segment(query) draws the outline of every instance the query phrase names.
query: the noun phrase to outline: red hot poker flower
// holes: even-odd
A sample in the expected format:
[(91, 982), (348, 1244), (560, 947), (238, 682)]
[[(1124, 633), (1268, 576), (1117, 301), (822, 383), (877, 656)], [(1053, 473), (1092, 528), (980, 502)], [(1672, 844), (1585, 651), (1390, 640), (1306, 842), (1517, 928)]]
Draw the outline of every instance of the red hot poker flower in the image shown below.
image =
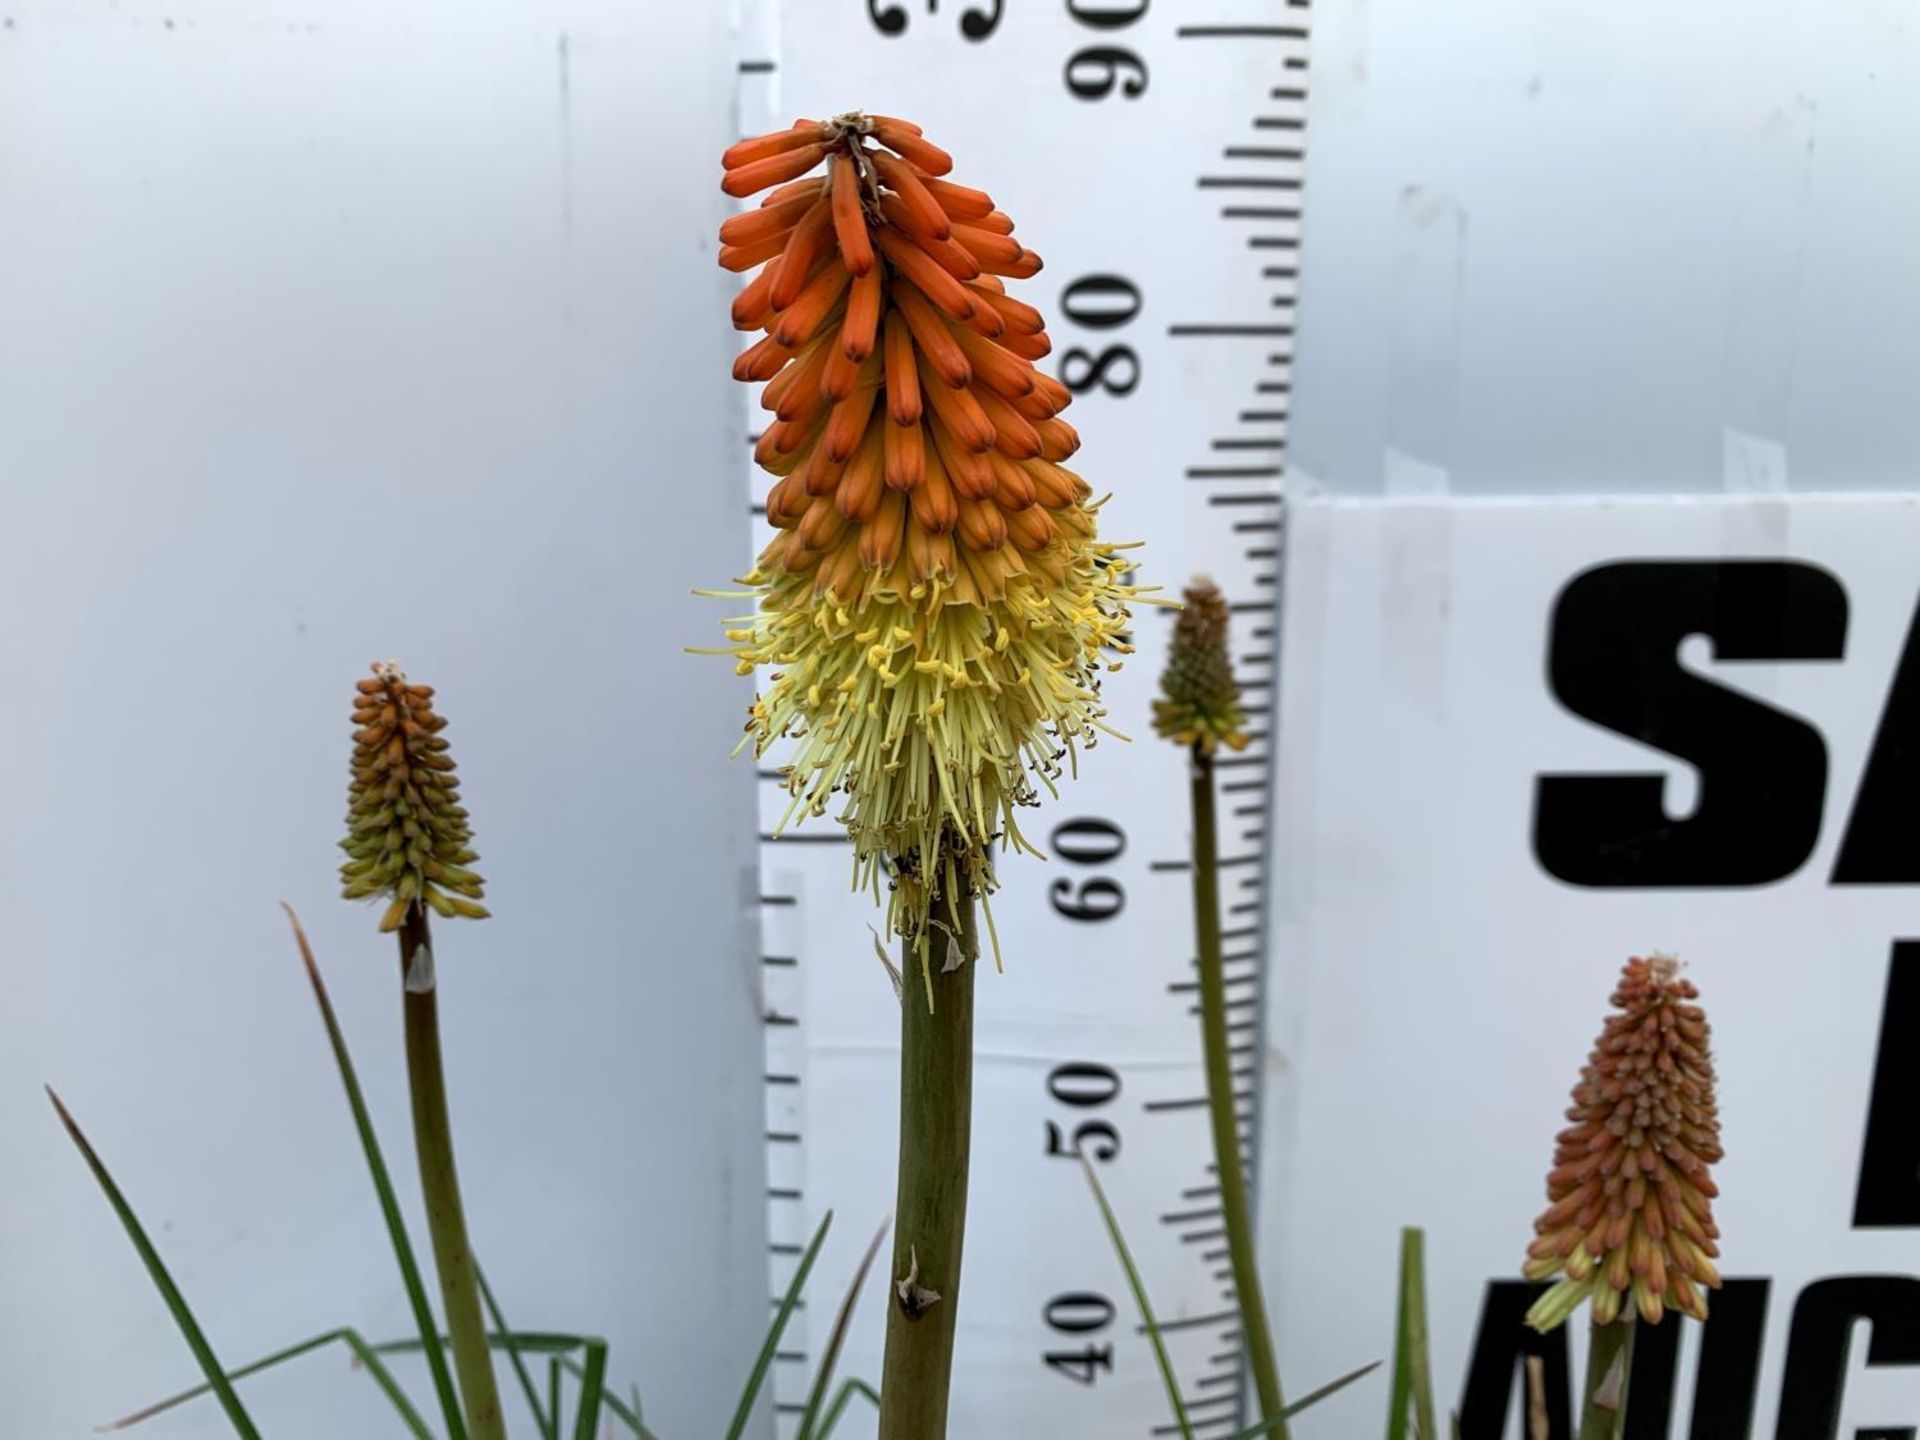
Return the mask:
[(1538, 1218), (1524, 1273), (1535, 1281), (1561, 1276), (1528, 1313), (1528, 1323), (1545, 1332), (1565, 1321), (1590, 1297), (1594, 1324), (1611, 1324), (1629, 1303), (1648, 1323), (1657, 1323), (1667, 1308), (1705, 1320), (1706, 1290), (1719, 1287), (1717, 1234), (1710, 1202), (1718, 1193), (1708, 1168), (1722, 1158), (1708, 1023), (1676, 959), (1659, 955), (1629, 960), (1611, 1000), (1616, 1012), (1609, 1016), (1572, 1093), (1571, 1126), (1560, 1133), (1547, 1186), (1550, 1207)]

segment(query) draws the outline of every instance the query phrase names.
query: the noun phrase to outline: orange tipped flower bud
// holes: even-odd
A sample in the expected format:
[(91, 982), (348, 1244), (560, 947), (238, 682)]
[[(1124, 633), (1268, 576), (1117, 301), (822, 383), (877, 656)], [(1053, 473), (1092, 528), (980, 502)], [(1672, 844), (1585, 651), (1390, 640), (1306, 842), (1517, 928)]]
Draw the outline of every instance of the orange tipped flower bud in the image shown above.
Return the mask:
[(1247, 744), (1239, 688), (1233, 673), (1227, 642), (1228, 606), (1217, 586), (1207, 577), (1196, 577), (1185, 591), (1161, 684), (1162, 696), (1154, 701), (1155, 729), (1163, 737), (1212, 755), (1221, 745), (1238, 752)]
[(861, 881), (893, 890), (893, 923), (905, 935), (923, 935), (934, 891), (949, 881), (973, 895), (993, 889), (989, 844), (1022, 845), (1013, 811), (1037, 801), (1105, 727), (1099, 677), (1127, 649), (1129, 566), (1096, 536), (1090, 487), (1060, 465), (1078, 439), (1058, 415), (1071, 393), (1033, 368), (1048, 348), (1039, 311), (1008, 297), (997, 273), (1023, 278), (1040, 266), (987, 194), (943, 179), (952, 160), (907, 121), (854, 112), (742, 143), (724, 157), (726, 193), (744, 197), (778, 185), (757, 209), (723, 227), (722, 265), (765, 268), (732, 309), (735, 323), (767, 333), (734, 367), (737, 379), (768, 383), (764, 402), (775, 414), (755, 458), (784, 480), (769, 497), (766, 515), (778, 532), (746, 580), (760, 613), (729, 624), (729, 649), (742, 672), (771, 671), (747, 726), (756, 753), (792, 737), (790, 816), (823, 814), (839, 793)]
[(458, 782), (442, 731), (446, 722), (432, 707), (433, 688), (409, 683), (396, 663), (374, 664), (372, 677), (357, 682), (347, 836), (340, 845), (350, 858), (341, 868), (344, 897), (350, 899), (387, 898), (380, 930), (397, 930), (411, 907), (422, 904), (443, 917), (485, 918), (482, 878), (467, 867), (475, 860), (467, 812), (458, 802)]
[(1594, 1324), (1607, 1324), (1632, 1311), (1654, 1324), (1668, 1308), (1705, 1320), (1708, 1289), (1719, 1288), (1717, 1233), (1710, 1204), (1717, 1191), (1708, 1169), (1721, 1158), (1709, 1025), (1677, 960), (1658, 954), (1628, 961), (1611, 1001), (1617, 1012), (1609, 1016), (1575, 1088), (1547, 1182), (1549, 1208), (1538, 1218), (1524, 1273), (1533, 1280), (1561, 1277), (1529, 1311), (1528, 1322), (1541, 1331), (1552, 1330), (1590, 1297)]

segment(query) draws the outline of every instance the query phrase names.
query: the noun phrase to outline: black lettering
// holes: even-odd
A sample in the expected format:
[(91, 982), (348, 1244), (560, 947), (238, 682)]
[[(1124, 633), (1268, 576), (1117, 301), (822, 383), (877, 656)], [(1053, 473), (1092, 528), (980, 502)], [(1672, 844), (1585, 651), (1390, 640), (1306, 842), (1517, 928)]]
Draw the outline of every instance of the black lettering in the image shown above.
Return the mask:
[(1508, 1412), (1517, 1392), (1521, 1414), (1526, 1410), (1524, 1359), (1535, 1354), (1543, 1359), (1543, 1379), (1549, 1419), (1549, 1440), (1571, 1440), (1568, 1346), (1564, 1326), (1543, 1336), (1524, 1323), (1526, 1312), (1547, 1286), (1519, 1281), (1493, 1281), (1488, 1284), (1471, 1357), (1459, 1414), (1461, 1440), (1503, 1440), (1508, 1433)]
[[(1759, 1374), (1771, 1281), (1759, 1278), (1728, 1279), (1709, 1299), (1709, 1316), (1702, 1329), (1689, 1440), (1751, 1440)], [(1638, 1385), (1640, 1373), (1637, 1358), (1633, 1384)], [(1668, 1317), (1673, 1328), (1679, 1328), (1678, 1317)]]
[[(1461, 1440), (1506, 1440), (1510, 1410), (1526, 1412), (1524, 1361), (1531, 1354), (1543, 1358), (1550, 1440), (1568, 1440), (1572, 1434), (1569, 1365), (1565, 1328), (1543, 1337), (1524, 1324), (1524, 1314), (1545, 1286), (1497, 1280), (1488, 1286), (1459, 1414)], [(1687, 1440), (1750, 1440), (1770, 1284), (1765, 1278), (1730, 1278), (1712, 1298), (1709, 1319), (1702, 1328), (1693, 1405)], [(1670, 1440), (1678, 1350), (1683, 1323), (1670, 1315), (1661, 1324), (1638, 1326), (1624, 1440)]]
[(1920, 611), (1917, 607), (1884, 707), (1831, 878), (1835, 884), (1920, 884), (1920, 830), (1913, 819), (1920, 804)]
[(1678, 663), (1678, 646), (1689, 635), (1707, 635), (1718, 660), (1765, 661), (1836, 660), (1843, 654), (1847, 615), (1846, 593), (1831, 572), (1799, 561), (1616, 562), (1590, 569), (1569, 582), (1556, 602), (1548, 658), (1550, 688), (1563, 705), (1581, 717), (1693, 764), (1699, 770), (1699, 798), (1692, 817), (1673, 820), (1664, 807), (1662, 773), (1547, 774), (1537, 781), (1533, 844), (1541, 866), (1564, 882), (1593, 887), (1746, 886), (1780, 881), (1804, 863), (1818, 839), (1828, 767), (1824, 740), (1809, 723), (1687, 671)]
[(1920, 1113), (1914, 1102), (1920, 1091), (1920, 1047), (1913, 1038), (1920, 1033), (1920, 941), (1904, 940), (1893, 943), (1858, 1179), (1853, 1224), (1857, 1228), (1920, 1227)]
[[(1829, 1278), (1807, 1285), (1796, 1303), (1784, 1366), (1785, 1378), (1776, 1433), (1777, 1440), (1837, 1440), (1851, 1328), (1863, 1319), (1871, 1325), (1866, 1362), (1871, 1366), (1920, 1365), (1920, 1279), (1908, 1276), (1870, 1275)], [(1858, 1437), (1876, 1434), (1912, 1440), (1911, 1427), (1858, 1432)]]

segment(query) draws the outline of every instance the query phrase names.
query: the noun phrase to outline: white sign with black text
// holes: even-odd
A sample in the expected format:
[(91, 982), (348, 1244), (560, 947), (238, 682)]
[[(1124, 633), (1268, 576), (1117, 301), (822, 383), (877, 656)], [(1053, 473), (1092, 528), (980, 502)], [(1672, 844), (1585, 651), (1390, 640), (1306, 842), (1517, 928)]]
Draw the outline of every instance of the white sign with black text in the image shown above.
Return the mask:
[[(1437, 1402), (1460, 1413), (1465, 1440), (1521, 1435), (1520, 1354), (1546, 1355), (1556, 1440), (1569, 1435), (1567, 1363), (1580, 1364), (1581, 1328), (1540, 1341), (1518, 1323), (1531, 1293), (1517, 1278), (1561, 1116), (1624, 959), (1662, 949), (1687, 962), (1715, 1031), (1726, 1160), (1717, 1169), (1725, 1287), (1706, 1326), (1666, 1322), (1639, 1345), (1630, 1433), (1640, 1440), (1911, 1440), (1920, 1424), (1920, 703), (1920, 500), (1887, 497), (1302, 504), (1292, 510), (1285, 586), (1262, 1201), (1268, 1283), (1289, 1381), (1298, 1392), (1390, 1350), (1398, 1227), (1427, 1226)], [(1379, 1396), (1357, 1390), (1330, 1401), (1319, 1434), (1372, 1434)]]

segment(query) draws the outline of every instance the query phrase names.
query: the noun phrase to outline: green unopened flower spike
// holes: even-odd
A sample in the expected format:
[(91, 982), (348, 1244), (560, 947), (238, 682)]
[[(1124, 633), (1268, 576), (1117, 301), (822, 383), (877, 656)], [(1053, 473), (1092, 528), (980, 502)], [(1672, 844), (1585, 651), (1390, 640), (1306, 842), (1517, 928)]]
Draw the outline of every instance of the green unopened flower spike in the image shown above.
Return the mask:
[(1219, 1201), (1246, 1359), (1260, 1413), (1275, 1440), (1290, 1440), (1286, 1403), (1261, 1285), (1241, 1146), (1227, 1006), (1221, 919), (1214, 757), (1220, 747), (1238, 751), (1247, 745), (1239, 688), (1232, 671), (1227, 642), (1229, 607), (1216, 585), (1205, 577), (1196, 577), (1185, 590), (1154, 710), (1156, 732), (1187, 750), (1193, 829), (1192, 865), (1195, 937), (1202, 1042)]
[(1565, 1321), (1589, 1298), (1595, 1326), (1608, 1326), (1625, 1313), (1655, 1324), (1670, 1309), (1705, 1320), (1707, 1290), (1719, 1287), (1717, 1234), (1710, 1201), (1718, 1194), (1708, 1168), (1722, 1158), (1708, 1022), (1696, 1001), (1698, 992), (1671, 956), (1630, 959), (1610, 1000), (1616, 1012), (1609, 1016), (1575, 1087), (1547, 1182), (1550, 1207), (1538, 1218), (1524, 1273), (1536, 1281), (1561, 1276), (1528, 1313), (1528, 1323), (1545, 1332)]
[(415, 902), (445, 917), (486, 918), (481, 877), (468, 867), (475, 859), (467, 810), (458, 803), (458, 782), (442, 731), (447, 721), (432, 708), (433, 688), (409, 682), (398, 664), (386, 662), (374, 664), (371, 677), (358, 681), (353, 715), (355, 726), (346, 838), (340, 843), (349, 858), (341, 868), (344, 897), (350, 899), (388, 898), (379, 929), (397, 931)]
[(1205, 577), (1196, 577), (1185, 591), (1161, 684), (1162, 696), (1154, 701), (1155, 727), (1160, 736), (1213, 755), (1220, 747), (1239, 752), (1248, 743), (1238, 684), (1234, 676), (1227, 645), (1228, 605), (1216, 585)]

